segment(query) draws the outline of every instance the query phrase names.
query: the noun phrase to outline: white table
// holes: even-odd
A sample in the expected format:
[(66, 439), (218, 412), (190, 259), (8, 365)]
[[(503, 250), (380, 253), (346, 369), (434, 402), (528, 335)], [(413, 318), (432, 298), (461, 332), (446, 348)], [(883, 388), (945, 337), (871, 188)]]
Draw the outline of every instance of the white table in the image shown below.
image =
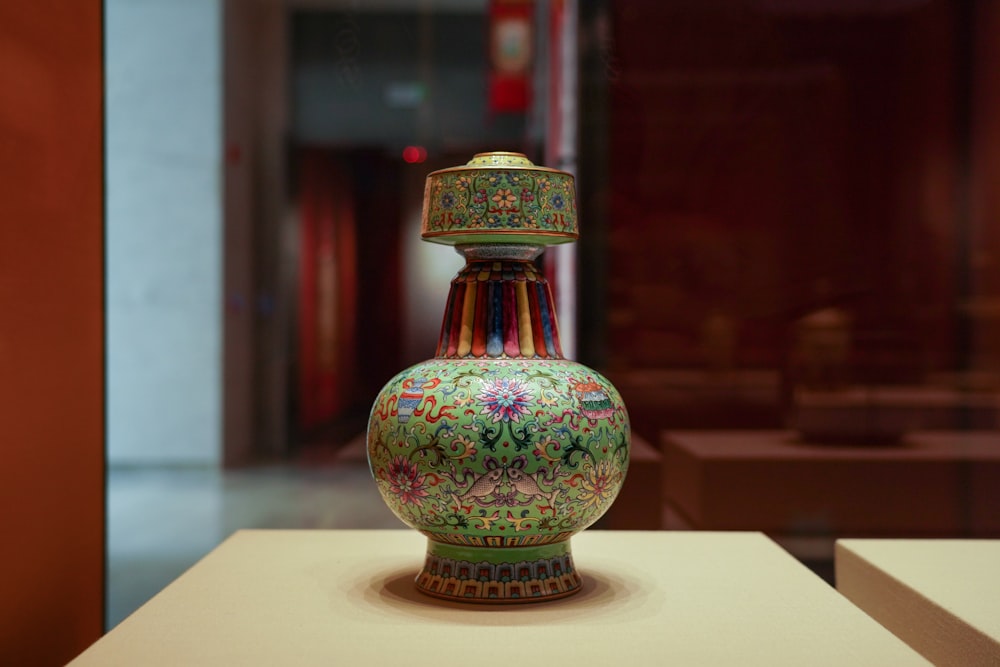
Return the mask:
[(977, 665), (1000, 665), (1000, 540), (911, 540), (847, 539), (838, 541), (836, 548), (836, 573), (838, 589), (862, 609), (936, 664), (969, 667)]
[(415, 591), (411, 583), (422, 562), (425, 539), (414, 531), (239, 531), (80, 656), (72, 665), (406, 665), (519, 666), (540, 665), (896, 665), (926, 664), (922, 658), (760, 533), (717, 533), (590, 531), (573, 538), (574, 558), (586, 584), (579, 594), (562, 600), (519, 606), (480, 606), (434, 600)]

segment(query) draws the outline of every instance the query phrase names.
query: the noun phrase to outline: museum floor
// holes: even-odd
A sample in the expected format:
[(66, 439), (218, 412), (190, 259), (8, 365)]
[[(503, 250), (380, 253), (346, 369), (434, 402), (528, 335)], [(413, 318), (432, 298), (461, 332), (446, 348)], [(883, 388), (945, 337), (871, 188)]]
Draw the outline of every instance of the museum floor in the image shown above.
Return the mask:
[(235, 531), (244, 528), (404, 528), (379, 498), (362, 455), (302, 460), (296, 463), (230, 471), (198, 468), (112, 468), (108, 474), (108, 578), (106, 624), (108, 629), (113, 627)]

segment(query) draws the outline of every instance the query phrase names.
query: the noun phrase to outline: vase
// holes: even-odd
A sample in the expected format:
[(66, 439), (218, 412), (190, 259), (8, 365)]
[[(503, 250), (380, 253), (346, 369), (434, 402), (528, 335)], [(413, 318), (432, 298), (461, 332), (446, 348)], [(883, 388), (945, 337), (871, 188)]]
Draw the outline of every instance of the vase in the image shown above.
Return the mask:
[(495, 152), (476, 155), (467, 165), (433, 172), (426, 178), (421, 235), (428, 241), (453, 245), (467, 262), (452, 281), (435, 357), (405, 370), (388, 381), (375, 400), (367, 428), (368, 463), (383, 499), (396, 515), (428, 538), (426, 559), (416, 579), (417, 590), (435, 597), (481, 603), (514, 603), (557, 599), (581, 590), (582, 581), (569, 549), (571, 536), (593, 524), (611, 505), (622, 486), (628, 468), (630, 433), (628, 414), (619, 393), (601, 373), (563, 357), (551, 289), (535, 262), (547, 245), (572, 241), (578, 237), (574, 178), (568, 173), (535, 165), (520, 153)]

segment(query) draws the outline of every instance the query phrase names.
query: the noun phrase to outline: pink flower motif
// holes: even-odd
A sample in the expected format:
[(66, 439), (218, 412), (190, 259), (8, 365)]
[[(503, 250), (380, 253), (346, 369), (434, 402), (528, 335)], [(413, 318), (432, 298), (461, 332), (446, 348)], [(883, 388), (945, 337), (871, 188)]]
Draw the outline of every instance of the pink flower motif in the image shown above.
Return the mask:
[(484, 402), (483, 408), (480, 413), (491, 416), (494, 423), (501, 421), (519, 423), (521, 415), (526, 415), (530, 413), (529, 405), (533, 398), (528, 388), (517, 379), (502, 378), (493, 382), (486, 382), (476, 398)]
[(390, 484), (389, 491), (399, 497), (402, 504), (419, 504), (421, 498), (428, 496), (425, 483), (426, 476), (418, 473), (417, 467), (402, 455), (397, 455), (390, 464), (386, 477)]

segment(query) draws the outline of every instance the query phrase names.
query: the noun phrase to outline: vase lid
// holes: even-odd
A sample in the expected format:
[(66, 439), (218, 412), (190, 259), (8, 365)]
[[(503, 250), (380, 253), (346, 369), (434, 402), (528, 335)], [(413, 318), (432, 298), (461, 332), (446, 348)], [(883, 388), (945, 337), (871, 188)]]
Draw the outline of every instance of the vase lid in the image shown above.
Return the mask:
[(424, 195), (421, 236), (428, 241), (447, 244), (519, 243), (545, 245), (569, 242), (578, 238), (577, 213), (574, 176), (566, 172), (533, 164), (523, 153), (495, 151), (476, 154), (467, 164), (435, 171), (427, 176)]

